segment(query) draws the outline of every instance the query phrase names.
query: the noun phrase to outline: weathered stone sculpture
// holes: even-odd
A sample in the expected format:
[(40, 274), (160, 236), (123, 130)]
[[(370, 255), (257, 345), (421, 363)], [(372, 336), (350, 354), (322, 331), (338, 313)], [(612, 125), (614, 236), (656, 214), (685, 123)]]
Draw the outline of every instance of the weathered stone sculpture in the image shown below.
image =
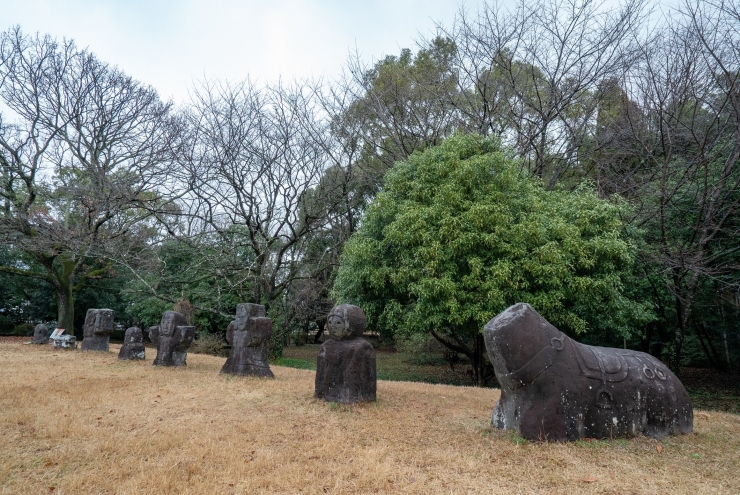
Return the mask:
[(145, 348), (143, 344), (143, 334), (141, 329), (137, 327), (131, 327), (126, 330), (123, 344), (119, 352), (118, 358), (124, 360), (130, 360), (145, 359)]
[(657, 438), (671, 434), (692, 432), (693, 428), (693, 413), (690, 398), (678, 378), (662, 363), (651, 355), (637, 351), (590, 346), (578, 343), (558, 330), (527, 304), (519, 303), (509, 308), (491, 320), (484, 328), (486, 348), (501, 387), (501, 397), (493, 409), (492, 422), (493, 427), (514, 430), (528, 440), (571, 441), (581, 438), (600, 438), (631, 437), (642, 434)]
[(268, 345), (272, 332), (272, 323), (270, 319), (265, 317), (265, 307), (260, 304), (237, 304), (236, 320), (228, 325), (227, 332), (227, 340), (232, 346), (229, 356), (222, 368), (221, 373), (246, 376), (270, 377), (274, 376), (268, 365)]
[(54, 348), (67, 349), (76, 349), (77, 345), (76, 336), (72, 335), (61, 334), (52, 338)]
[(152, 365), (171, 366), (186, 366), (186, 361), (187, 351), (195, 335), (195, 327), (187, 325), (185, 317), (180, 313), (173, 311), (166, 311), (163, 315), (159, 326), (150, 327), (149, 332), (149, 336), (151, 340), (157, 347), (157, 355)]
[(47, 326), (44, 324), (37, 324), (34, 329), (33, 342), (35, 344), (48, 344), (49, 340), (50, 333)]
[(113, 319), (114, 314), (113, 310), (107, 309), (88, 309), (83, 327), (83, 340), (80, 347), (84, 351), (103, 351), (107, 352), (109, 349), (109, 341), (110, 333), (116, 328)]
[(372, 401), (376, 400), (376, 387), (377, 381), (375, 352), (371, 344), (361, 338), (366, 326), (366, 316), (359, 307), (352, 305), (339, 305), (334, 307), (328, 315), (326, 327), (331, 337), (319, 349), (317, 359), (317, 369), (315, 381), (315, 397), (324, 399), (327, 401), (347, 404)]

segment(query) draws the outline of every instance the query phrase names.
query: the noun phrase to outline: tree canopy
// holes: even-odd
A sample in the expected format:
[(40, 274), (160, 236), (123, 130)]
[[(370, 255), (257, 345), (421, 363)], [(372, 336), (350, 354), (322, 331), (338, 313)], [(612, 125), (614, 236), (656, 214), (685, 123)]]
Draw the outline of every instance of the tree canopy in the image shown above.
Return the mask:
[(545, 189), (540, 179), (521, 171), (519, 162), (493, 138), (458, 134), (439, 145), (395, 165), (387, 175), (382, 191), (368, 208), (362, 224), (346, 245), (334, 289), (337, 300), (361, 305), (368, 315), (369, 324), (388, 335), (430, 332), (443, 343), (469, 356), (478, 365), (480, 382), (484, 377), (479, 345), (481, 327), (500, 311), (517, 302), (527, 302), (564, 331), (579, 333), (598, 328), (627, 335), (652, 317), (648, 307), (624, 296), (624, 277), (630, 272), (634, 258), (634, 247), (625, 236), (620, 214), (625, 205), (599, 199), (588, 185), (571, 192)]

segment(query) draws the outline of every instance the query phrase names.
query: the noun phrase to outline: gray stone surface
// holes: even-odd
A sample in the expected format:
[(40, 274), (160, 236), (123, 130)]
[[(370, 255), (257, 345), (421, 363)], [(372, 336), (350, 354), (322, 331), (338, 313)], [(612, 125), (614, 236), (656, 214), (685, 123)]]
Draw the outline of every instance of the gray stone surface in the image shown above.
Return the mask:
[(124, 360), (132, 360), (145, 359), (145, 348), (143, 342), (143, 334), (141, 329), (137, 327), (131, 327), (126, 330), (123, 344), (119, 352), (118, 358)]
[(527, 304), (519, 303), (502, 312), (485, 325), (484, 333), (487, 350), (501, 388), (501, 397), (493, 409), (492, 422), (493, 427), (516, 431), (528, 440), (573, 441), (582, 438), (605, 438), (632, 437), (642, 434), (656, 438), (679, 433), (690, 433), (693, 429), (693, 412), (690, 398), (678, 378), (659, 360), (648, 354), (637, 351), (589, 346), (576, 342), (558, 330)]
[(77, 341), (75, 336), (71, 335), (62, 334), (52, 339), (54, 347), (62, 349), (73, 349), (77, 348)]
[(222, 368), (221, 373), (245, 376), (274, 377), (267, 361), (268, 357), (268, 346), (272, 331), (272, 323), (270, 319), (265, 317), (265, 306), (245, 303), (237, 305), (236, 320), (228, 325), (227, 332), (227, 340), (232, 346), (227, 360)]
[(107, 352), (109, 349), (109, 340), (110, 334), (115, 328), (113, 310), (107, 309), (88, 309), (83, 327), (83, 339), (81, 343), (81, 349), (84, 351), (100, 351)]
[(157, 355), (152, 365), (171, 366), (186, 366), (187, 351), (195, 335), (195, 327), (187, 325), (185, 317), (180, 313), (173, 311), (166, 311), (163, 315), (159, 326), (150, 327), (149, 332), (149, 336), (151, 340), (157, 347)]
[(33, 344), (49, 344), (49, 337), (51, 333), (48, 328), (45, 324), (39, 324), (34, 327)]
[(326, 327), (330, 337), (319, 349), (317, 357), (317, 369), (315, 381), (315, 397), (331, 402), (347, 404), (374, 401), (376, 397), (377, 377), (375, 352), (371, 344), (361, 338), (366, 326), (366, 318), (364, 313), (359, 307), (351, 305), (340, 305), (334, 307), (328, 315)]

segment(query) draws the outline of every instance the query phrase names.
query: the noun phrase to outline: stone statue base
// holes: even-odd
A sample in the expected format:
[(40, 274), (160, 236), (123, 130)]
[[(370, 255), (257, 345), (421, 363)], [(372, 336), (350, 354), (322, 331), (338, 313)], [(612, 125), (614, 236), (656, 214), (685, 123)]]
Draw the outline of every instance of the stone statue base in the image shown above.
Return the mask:
[(317, 367), (315, 382), (315, 397), (331, 402), (346, 404), (375, 401), (377, 376), (376, 369), (376, 354), (371, 344), (359, 337), (348, 340), (327, 340), (320, 348), (318, 352)]
[(84, 337), (81, 343), (81, 350), (86, 351), (96, 351), (107, 352), (109, 349), (109, 335), (95, 335)]
[(52, 339), (54, 348), (67, 349), (77, 349), (77, 344), (76, 337), (72, 335), (60, 335)]

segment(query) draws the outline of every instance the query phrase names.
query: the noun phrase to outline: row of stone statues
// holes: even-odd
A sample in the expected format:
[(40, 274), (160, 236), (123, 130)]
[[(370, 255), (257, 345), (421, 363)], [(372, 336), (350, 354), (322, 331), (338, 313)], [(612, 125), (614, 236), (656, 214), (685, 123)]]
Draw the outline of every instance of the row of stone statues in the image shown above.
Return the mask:
[[(359, 307), (351, 305), (340, 305), (333, 308), (327, 318), (327, 329), (330, 337), (320, 348), (317, 357), (317, 370), (315, 382), (315, 397), (331, 402), (347, 404), (374, 401), (376, 397), (376, 357), (372, 345), (362, 338), (366, 325), (366, 316)], [(220, 372), (226, 374), (270, 378), (275, 377), (268, 364), (268, 346), (272, 332), (272, 321), (265, 317), (265, 306), (245, 303), (237, 305), (236, 319), (228, 325), (226, 338), (231, 346), (230, 353)], [(157, 346), (157, 355), (152, 364), (164, 366), (186, 366), (187, 351), (194, 337), (195, 328), (187, 324), (185, 317), (180, 313), (173, 311), (165, 311), (159, 325), (149, 328), (149, 338)], [(109, 309), (88, 309), (83, 329), (84, 337), (81, 347), (83, 351), (108, 351), (110, 333), (114, 330), (113, 311)], [(145, 359), (142, 330), (136, 326), (127, 329), (118, 358), (124, 360)], [(38, 325), (35, 332), (34, 343), (44, 343), (48, 341), (48, 328), (44, 325)]]
[[(678, 378), (661, 362), (648, 354), (635, 351), (591, 346), (578, 343), (558, 330), (527, 304), (519, 303), (502, 312), (485, 325), (484, 334), (487, 351), (501, 389), (501, 395), (494, 407), (491, 423), (494, 427), (516, 431), (529, 440), (572, 441), (581, 438), (604, 438), (631, 437), (642, 434), (656, 438), (693, 431), (693, 412), (689, 396)], [(326, 328), (330, 337), (318, 350), (314, 397), (328, 401), (347, 404), (376, 400), (376, 357), (372, 346), (362, 338), (366, 325), (366, 316), (358, 306), (338, 305), (328, 314)], [(274, 376), (268, 365), (268, 344), (272, 331), (271, 319), (265, 317), (265, 307), (257, 304), (238, 304), (235, 320), (227, 328), (227, 340), (232, 345), (229, 356), (220, 373), (268, 378)], [(158, 348), (154, 365), (185, 366), (187, 350), (194, 337), (194, 327), (188, 325), (183, 315), (174, 311), (166, 311), (159, 326), (149, 328), (149, 336)], [(113, 311), (90, 309), (86, 316), (82, 350), (108, 350), (108, 337), (113, 328)], [(144, 359), (143, 332), (138, 328), (128, 328), (119, 359)], [(49, 330), (37, 325), (34, 342), (43, 340), (43, 334)]]
[[(371, 401), (376, 400), (376, 385), (377, 381), (375, 352), (371, 344), (361, 338), (366, 326), (366, 318), (364, 313), (359, 307), (351, 305), (340, 305), (333, 308), (327, 318), (327, 328), (330, 338), (320, 347), (317, 357), (317, 369), (315, 381), (315, 397), (328, 401), (347, 404)], [(268, 365), (268, 345), (272, 331), (271, 319), (265, 317), (265, 306), (253, 304), (238, 304), (235, 321), (230, 324), (227, 330), (227, 340), (232, 345), (229, 356), (220, 373), (247, 376), (270, 377), (274, 376)]]

